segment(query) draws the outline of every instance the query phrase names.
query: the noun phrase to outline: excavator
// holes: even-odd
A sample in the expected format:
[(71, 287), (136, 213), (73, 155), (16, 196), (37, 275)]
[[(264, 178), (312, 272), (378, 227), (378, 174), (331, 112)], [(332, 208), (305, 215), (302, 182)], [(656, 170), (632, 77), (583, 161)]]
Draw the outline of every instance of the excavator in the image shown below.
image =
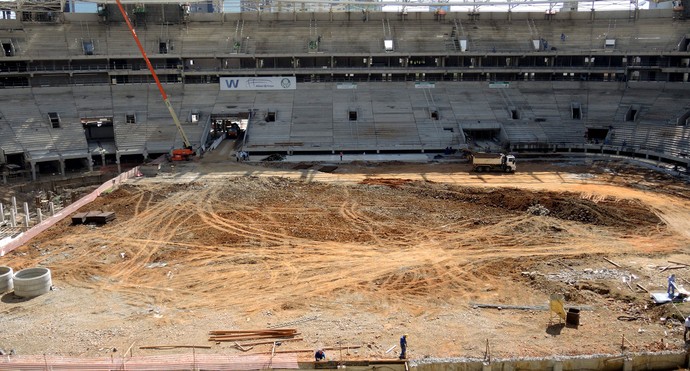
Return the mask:
[(145, 61), (148, 68), (156, 83), (165, 104), (168, 109), (173, 120), (183, 140), (184, 147), (182, 148), (173, 149), (170, 158), (173, 161), (190, 161), (195, 154), (192, 145), (183, 129), (181, 124), (157, 75), (134, 29), (120, 0), (116, 0), (117, 5), (138, 47), (141, 54)]

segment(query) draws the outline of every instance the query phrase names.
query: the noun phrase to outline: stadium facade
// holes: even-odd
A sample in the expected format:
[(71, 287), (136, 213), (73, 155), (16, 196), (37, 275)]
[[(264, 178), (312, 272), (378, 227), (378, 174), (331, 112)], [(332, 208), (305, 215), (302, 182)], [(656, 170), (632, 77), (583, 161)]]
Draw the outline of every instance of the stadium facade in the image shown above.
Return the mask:
[[(620, 11), (576, 11), (576, 3), (551, 3), (545, 12), (493, 12), (485, 6), (465, 6), (461, 12), (439, 5), (428, 12), (384, 11), (362, 5), (353, 11), (352, 4), (328, 4), (328, 11), (317, 12), (314, 4), (279, 2), (241, 4), (256, 10), (237, 13), (199, 11), (204, 4), (125, 4), (130, 18), (195, 148), (202, 152), (228, 123), (246, 122), (246, 134), (239, 145), (251, 153), (443, 152), (446, 148), (497, 151), (584, 152), (639, 157), (687, 168), (690, 150), (690, 28), (685, 20), (687, 5), (679, 1), (670, 6), (643, 11), (636, 5)], [(89, 170), (96, 165), (140, 162), (183, 145), (118, 9), (112, 2), (99, 4), (97, 14), (70, 13), (65, 2), (4, 2), (0, 24), (0, 149), (0, 160), (24, 169), (35, 179), (46, 173)], [(222, 6), (209, 2), (207, 11)]]

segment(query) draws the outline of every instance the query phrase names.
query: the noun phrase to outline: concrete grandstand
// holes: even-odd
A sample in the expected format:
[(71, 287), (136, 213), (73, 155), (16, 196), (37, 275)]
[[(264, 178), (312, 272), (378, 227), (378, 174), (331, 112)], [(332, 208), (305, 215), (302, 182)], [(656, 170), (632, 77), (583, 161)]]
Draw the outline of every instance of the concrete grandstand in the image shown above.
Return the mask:
[[(479, 11), (410, 13), (369, 11), (313, 12), (280, 7), (281, 12), (196, 13), (181, 4), (126, 5), (128, 12), (195, 149), (201, 153), (214, 137), (215, 122), (246, 120), (246, 134), (239, 145), (253, 154), (286, 153), (300, 154), (442, 152), (448, 147), (481, 151), (532, 151), (605, 153), (651, 159), (687, 168), (690, 157), (690, 107), (689, 103), (690, 39), (683, 6), (665, 9), (601, 12), (500, 13)], [(3, 51), (0, 61), (0, 161), (23, 168), (34, 180), (46, 174), (91, 170), (94, 165), (139, 163), (182, 146), (182, 141), (115, 5), (101, 3), (98, 14), (63, 13), (64, 5), (37, 7), (24, 4), (10, 10), (17, 16), (0, 18), (0, 35)], [(264, 86), (282, 80), (286, 86)]]

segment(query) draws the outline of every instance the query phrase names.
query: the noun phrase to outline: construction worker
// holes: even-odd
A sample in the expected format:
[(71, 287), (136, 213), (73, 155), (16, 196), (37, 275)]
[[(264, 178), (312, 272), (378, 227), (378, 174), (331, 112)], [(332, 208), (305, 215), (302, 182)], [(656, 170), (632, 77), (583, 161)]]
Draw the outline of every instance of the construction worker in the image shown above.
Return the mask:
[(670, 298), (673, 298), (675, 295), (675, 274), (671, 274), (668, 278), (668, 283), (667, 292)]
[(326, 357), (325, 353), (322, 349), (318, 349), (315, 353), (315, 361), (324, 361)]
[(400, 359), (406, 359), (407, 338), (407, 334), (404, 334), (400, 339), (400, 344), (401, 352), (399, 358)]
[(687, 336), (688, 332), (690, 332), (690, 316), (687, 316), (684, 322), (684, 342), (686, 342), (688, 341)]

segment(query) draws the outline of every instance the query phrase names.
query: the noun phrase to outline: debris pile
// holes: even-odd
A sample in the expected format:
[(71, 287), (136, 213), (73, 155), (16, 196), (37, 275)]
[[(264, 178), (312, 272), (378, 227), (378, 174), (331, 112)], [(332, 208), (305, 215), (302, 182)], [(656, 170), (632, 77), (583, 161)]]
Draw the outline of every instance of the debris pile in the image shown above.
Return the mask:
[(527, 209), (527, 213), (534, 215), (541, 216), (545, 216), (549, 215), (550, 211), (547, 208), (540, 204), (536, 204), (531, 206)]

